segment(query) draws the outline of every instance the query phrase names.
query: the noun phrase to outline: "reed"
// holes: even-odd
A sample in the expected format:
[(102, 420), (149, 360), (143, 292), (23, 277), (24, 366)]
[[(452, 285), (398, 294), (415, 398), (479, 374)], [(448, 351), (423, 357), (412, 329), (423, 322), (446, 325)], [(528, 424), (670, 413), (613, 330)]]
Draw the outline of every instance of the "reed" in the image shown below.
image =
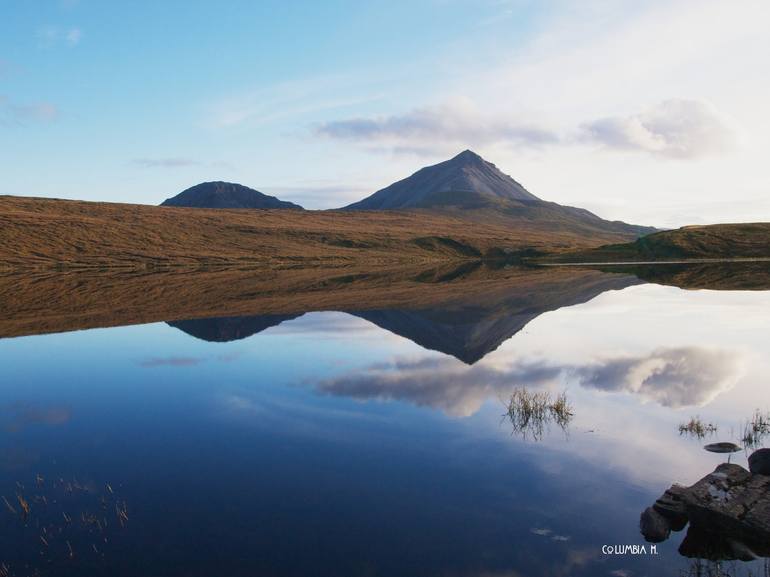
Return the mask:
[(509, 398), (504, 416), (511, 423), (514, 433), (520, 434), (525, 439), (529, 437), (539, 441), (550, 424), (554, 423), (565, 432), (573, 416), (572, 408), (565, 391), (553, 398), (548, 391), (530, 391), (523, 387), (514, 390)]

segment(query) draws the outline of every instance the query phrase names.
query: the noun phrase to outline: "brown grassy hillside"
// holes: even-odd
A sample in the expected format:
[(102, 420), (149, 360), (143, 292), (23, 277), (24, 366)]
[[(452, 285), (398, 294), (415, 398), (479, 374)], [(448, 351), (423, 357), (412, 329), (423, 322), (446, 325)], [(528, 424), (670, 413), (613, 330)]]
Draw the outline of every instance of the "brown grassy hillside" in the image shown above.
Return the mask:
[[(191, 270), (180, 267), (148, 272), (123, 270), (33, 271), (0, 275), (0, 337), (6, 337), (194, 318), (268, 314), (296, 314), (308, 311), (437, 308), (451, 309), (461, 303), (471, 303), (475, 310), (492, 309), (510, 301), (529, 310), (534, 300), (547, 309), (555, 308), (610, 278), (631, 277), (627, 274), (609, 274), (594, 270), (565, 267), (530, 268), (510, 267), (494, 269), (477, 262), (428, 269), (403, 267), (370, 271), (351, 269), (293, 268), (282, 270), (252, 269)], [(498, 314), (511, 314), (509, 303)]]
[(565, 253), (548, 259), (561, 262), (608, 262), (631, 261), (735, 259), (770, 259), (770, 223), (738, 223), (695, 226), (689, 226), (678, 229), (651, 234), (629, 243), (608, 245), (593, 249)]
[(367, 212), (256, 210), (212, 210), (0, 196), (0, 268), (122, 267), (139, 268), (158, 266), (262, 265), (281, 266), (297, 264), (319, 266), (361, 264), (376, 266), (399, 263), (475, 258), (504, 251), (557, 251), (572, 250), (631, 240), (627, 234), (613, 233), (586, 234), (567, 230), (551, 230), (540, 222), (503, 220), (487, 223), (478, 218), (467, 220), (460, 215), (436, 215), (426, 212)]

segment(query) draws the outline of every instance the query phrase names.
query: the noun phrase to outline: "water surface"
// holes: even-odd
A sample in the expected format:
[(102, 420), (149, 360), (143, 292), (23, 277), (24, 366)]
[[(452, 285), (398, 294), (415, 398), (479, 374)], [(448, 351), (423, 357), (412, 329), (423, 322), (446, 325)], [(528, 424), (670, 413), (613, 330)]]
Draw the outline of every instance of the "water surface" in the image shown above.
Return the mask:
[[(693, 562), (677, 553), (683, 532), (658, 545), (656, 555), (605, 555), (601, 545), (645, 544), (638, 528), (639, 514), (673, 483), (692, 484), (725, 459), (700, 448), (708, 441), (679, 434), (678, 426), (695, 415), (719, 428), (712, 440), (739, 440), (743, 425), (755, 409), (770, 410), (770, 342), (767, 338), (770, 293), (762, 290), (690, 290), (648, 283), (629, 273), (595, 273), (527, 285), (529, 277), (489, 285), (478, 295), (464, 287), (460, 296), (387, 306), (358, 302), (341, 310), (292, 310), (215, 316), (0, 339), (0, 491), (12, 507), (0, 502), (0, 559), (13, 575), (296, 575), (493, 576), (499, 575), (658, 576), (688, 574)], [(503, 416), (511, 392), (519, 388), (567, 394), (574, 414), (567, 427), (546, 424), (541, 436), (515, 430)], [(737, 574), (760, 573), (761, 563), (726, 562), (721, 568)], [(24, 517), (17, 495), (29, 502), (30, 514)], [(746, 452), (732, 458), (746, 467)]]

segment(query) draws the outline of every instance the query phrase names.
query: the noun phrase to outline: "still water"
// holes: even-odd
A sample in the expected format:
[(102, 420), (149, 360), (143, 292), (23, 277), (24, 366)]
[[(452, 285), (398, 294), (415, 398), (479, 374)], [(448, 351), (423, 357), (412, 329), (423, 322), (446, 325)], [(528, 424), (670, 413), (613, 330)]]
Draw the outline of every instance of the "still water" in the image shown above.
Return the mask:
[[(689, 290), (612, 276), (590, 294), (561, 294), (540, 309), (518, 293), (503, 307), (482, 298), (447, 307), (277, 313), (174, 321), (0, 339), (0, 496), (0, 575), (275, 576), (658, 576), (695, 574), (697, 562), (677, 553), (685, 532), (675, 533), (652, 553), (639, 531), (639, 514), (673, 483), (693, 484), (726, 458), (701, 449), (709, 441), (740, 441), (744, 425), (756, 410), (770, 410), (770, 338), (770, 291)], [(565, 427), (546, 421), (540, 430), (518, 430), (504, 414), (513, 391), (522, 389), (567, 395), (572, 415)], [(718, 569), (732, 575), (764, 574), (763, 561), (725, 561)], [(680, 434), (678, 426), (696, 416), (718, 430), (706, 439)], [(646, 554), (606, 555), (602, 545), (647, 545)], [(746, 467), (747, 452), (738, 452), (731, 461)]]

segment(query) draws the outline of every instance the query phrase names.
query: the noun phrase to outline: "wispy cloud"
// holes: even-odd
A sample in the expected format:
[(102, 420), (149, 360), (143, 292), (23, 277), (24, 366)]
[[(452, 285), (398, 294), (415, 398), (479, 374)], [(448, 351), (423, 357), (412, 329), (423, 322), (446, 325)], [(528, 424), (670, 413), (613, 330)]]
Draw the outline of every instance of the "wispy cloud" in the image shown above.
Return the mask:
[(57, 106), (49, 102), (42, 101), (27, 103), (22, 103), (13, 101), (7, 97), (0, 95), (0, 124), (11, 125), (23, 125), (31, 123), (49, 123), (57, 120), (60, 116), (60, 111)]
[(83, 37), (83, 32), (81, 28), (75, 26), (71, 27), (52, 26), (39, 27), (35, 34), (38, 44), (42, 48), (50, 48), (62, 45), (70, 47), (74, 47), (80, 43)]
[(131, 163), (136, 166), (147, 168), (174, 168), (194, 166), (198, 166), (202, 164), (200, 161), (194, 159), (183, 157), (161, 157), (159, 158), (137, 158), (132, 160)]
[(205, 123), (212, 128), (223, 129), (268, 123), (350, 106), (372, 101), (381, 97), (377, 94), (339, 96), (349, 89), (350, 79), (341, 74), (292, 80), (253, 90), (246, 90), (219, 99), (208, 106)]
[(420, 153), (446, 147), (454, 149), (458, 146), (479, 146), (502, 143), (512, 146), (540, 147), (558, 142), (559, 136), (547, 128), (519, 120), (497, 117), (483, 113), (469, 98), (458, 98), (436, 106), (418, 108), (403, 114), (378, 117), (360, 117), (326, 122), (314, 128), (317, 135), (334, 139), (384, 146), (395, 152)]
[(70, 421), (72, 414), (70, 408), (63, 406), (40, 406), (32, 403), (20, 402), (10, 404), (0, 407), (0, 426), (7, 431), (16, 432), (29, 426), (41, 424), (51, 426), (64, 425)]
[(64, 35), (64, 40), (68, 45), (73, 46), (79, 44), (82, 38), (82, 30), (78, 28), (70, 28)]
[(639, 113), (591, 120), (578, 126), (564, 126), (558, 131), (530, 122), (519, 121), (504, 112), (485, 113), (468, 98), (462, 97), (441, 105), (418, 108), (400, 115), (349, 118), (322, 123), (314, 129), (317, 135), (337, 140), (363, 144), (371, 153), (384, 151), (417, 155), (429, 155), (460, 147), (481, 147), (491, 145), (502, 145), (514, 148), (538, 148), (555, 145), (563, 146), (600, 145), (602, 149), (633, 151), (680, 159), (693, 159), (728, 150), (735, 141), (735, 133), (711, 103), (691, 99), (671, 99), (656, 104)]
[(583, 141), (597, 143), (608, 149), (636, 151), (674, 158), (697, 158), (724, 151), (730, 148), (734, 141), (734, 133), (712, 105), (698, 100), (672, 99), (657, 104), (638, 114), (601, 118), (585, 124), (581, 127)]
[(162, 358), (154, 357), (138, 362), (139, 366), (146, 368), (151, 368), (167, 366), (174, 367), (194, 366), (204, 362), (204, 359), (192, 357), (170, 357)]

